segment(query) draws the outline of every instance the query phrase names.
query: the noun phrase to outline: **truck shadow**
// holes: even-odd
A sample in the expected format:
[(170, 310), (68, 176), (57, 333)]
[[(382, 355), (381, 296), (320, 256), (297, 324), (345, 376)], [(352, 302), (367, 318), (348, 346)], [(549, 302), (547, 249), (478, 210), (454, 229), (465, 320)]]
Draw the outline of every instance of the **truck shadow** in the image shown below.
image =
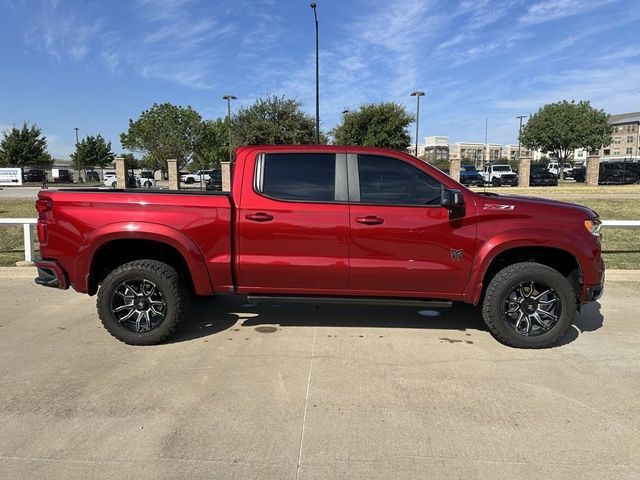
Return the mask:
[[(448, 309), (418, 309), (414, 307), (348, 305), (350, 306), (299, 304), (267, 304), (255, 305), (248, 303), (244, 297), (226, 296), (194, 298), (191, 306), (188, 318), (183, 322), (177, 331), (166, 343), (174, 343), (192, 340), (217, 334), (227, 330), (270, 325), (284, 327), (335, 327), (350, 328), (357, 327), (407, 329), (474, 331), (488, 331), (482, 319), (480, 309), (467, 304), (457, 303)], [(566, 345), (576, 340), (581, 333), (595, 331), (603, 325), (603, 318), (600, 312), (600, 305), (592, 303), (584, 307), (581, 313), (577, 314), (573, 327), (560, 341), (558, 345)], [(261, 331), (276, 331), (265, 327)]]

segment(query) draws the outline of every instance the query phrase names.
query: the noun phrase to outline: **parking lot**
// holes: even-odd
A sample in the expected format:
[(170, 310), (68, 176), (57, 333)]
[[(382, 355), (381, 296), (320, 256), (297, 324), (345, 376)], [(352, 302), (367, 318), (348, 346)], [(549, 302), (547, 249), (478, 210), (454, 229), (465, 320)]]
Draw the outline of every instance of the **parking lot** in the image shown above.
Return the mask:
[[(190, 318), (170, 343), (152, 347), (129, 347), (114, 340), (100, 326), (91, 297), (34, 286), (32, 269), (0, 269), (0, 478), (94, 479), (235, 478), (276, 479), (556, 478), (595, 479), (634, 479), (640, 477), (640, 341), (637, 313), (640, 309), (640, 283), (609, 281), (601, 304), (591, 304), (578, 316), (574, 327), (558, 348), (538, 351), (515, 350), (498, 344), (486, 331), (477, 311), (464, 305), (441, 311), (418, 311), (412, 308), (248, 305), (240, 298), (199, 299), (194, 303)], [(637, 271), (609, 276), (614, 280), (638, 279)]]

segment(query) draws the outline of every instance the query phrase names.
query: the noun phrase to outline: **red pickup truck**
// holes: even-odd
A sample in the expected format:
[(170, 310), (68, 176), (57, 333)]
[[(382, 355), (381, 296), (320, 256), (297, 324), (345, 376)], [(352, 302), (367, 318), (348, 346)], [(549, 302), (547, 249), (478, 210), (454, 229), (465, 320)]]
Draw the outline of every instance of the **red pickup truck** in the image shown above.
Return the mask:
[(439, 170), (405, 153), (375, 148), (327, 146), (250, 146), (237, 149), (231, 193), (82, 189), (39, 192), (37, 203), (40, 250), (37, 284), (96, 295), (99, 316), (106, 329), (119, 340), (136, 345), (156, 344), (170, 335), (185, 316), (190, 295), (240, 294), (255, 302), (274, 301), (382, 304), (445, 307), (456, 301), (482, 306), (483, 319), (494, 336), (507, 345), (526, 348), (550, 347), (569, 329), (581, 304), (598, 299), (603, 290), (604, 272), (600, 243), (600, 221), (596, 213), (582, 206), (546, 200), (472, 192)]

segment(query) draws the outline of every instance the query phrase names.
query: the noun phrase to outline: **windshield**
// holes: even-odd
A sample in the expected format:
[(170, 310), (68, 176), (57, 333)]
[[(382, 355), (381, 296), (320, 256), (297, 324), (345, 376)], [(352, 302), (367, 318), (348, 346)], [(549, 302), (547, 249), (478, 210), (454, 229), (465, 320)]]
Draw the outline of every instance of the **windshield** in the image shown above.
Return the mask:
[(504, 165), (498, 165), (493, 167), (493, 171), (498, 172), (511, 172), (511, 170), (510, 166)]
[(471, 165), (462, 165), (462, 171), (476, 173), (477, 171), (475, 167)]

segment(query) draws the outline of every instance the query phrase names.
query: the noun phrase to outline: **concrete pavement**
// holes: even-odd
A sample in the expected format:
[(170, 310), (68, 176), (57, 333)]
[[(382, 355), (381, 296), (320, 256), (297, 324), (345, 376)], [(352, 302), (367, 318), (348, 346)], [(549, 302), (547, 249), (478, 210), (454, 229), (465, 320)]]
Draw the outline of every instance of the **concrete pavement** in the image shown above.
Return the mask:
[(443, 311), (418, 311), (412, 308), (309, 306), (303, 305), (249, 306), (240, 298), (200, 299), (194, 303), (190, 317), (170, 343), (152, 347), (131, 347), (117, 342), (99, 325), (93, 299), (70, 291), (50, 290), (31, 284), (32, 269), (12, 269), (12, 276), (3, 270), (0, 280), (0, 478), (7, 479), (346, 479), (488, 478), (503, 479), (640, 479), (640, 335), (639, 331), (640, 283), (608, 282), (603, 300), (584, 309), (560, 347), (539, 351), (516, 350), (498, 344), (486, 330), (476, 309), (462, 305)]

